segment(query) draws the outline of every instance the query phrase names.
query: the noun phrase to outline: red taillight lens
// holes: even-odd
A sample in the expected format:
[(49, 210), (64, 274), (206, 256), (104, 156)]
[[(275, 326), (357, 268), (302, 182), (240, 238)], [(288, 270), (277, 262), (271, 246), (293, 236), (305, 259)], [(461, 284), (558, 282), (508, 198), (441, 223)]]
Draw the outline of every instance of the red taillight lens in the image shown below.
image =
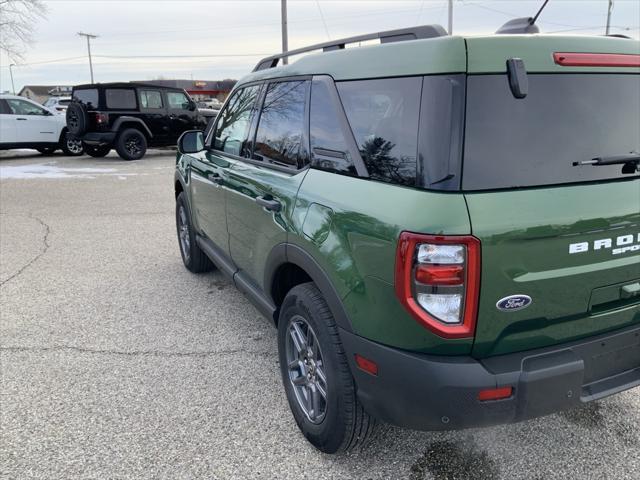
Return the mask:
[(640, 55), (634, 54), (619, 54), (597, 53), (571, 53), (555, 52), (553, 56), (555, 63), (559, 65), (566, 66), (589, 67), (589, 66), (614, 67), (640, 67)]
[(95, 117), (95, 120), (97, 125), (101, 125), (109, 123), (108, 122), (108, 116), (106, 113), (96, 112), (94, 113)]
[(415, 276), (416, 280), (420, 283), (428, 285), (462, 285), (464, 282), (464, 267), (461, 265), (455, 265), (451, 266), (445, 265), (418, 265), (416, 269)]
[(474, 336), (479, 291), (480, 271), (480, 241), (472, 236), (446, 236), (418, 234), (409, 232), (402, 232), (398, 242), (396, 260), (395, 283), (396, 293), (401, 302), (417, 321), (438, 335), (447, 338), (462, 338)]
[(488, 401), (504, 399), (512, 397), (513, 391), (513, 387), (504, 387), (492, 389), (488, 389), (480, 391), (478, 395), (478, 401)]

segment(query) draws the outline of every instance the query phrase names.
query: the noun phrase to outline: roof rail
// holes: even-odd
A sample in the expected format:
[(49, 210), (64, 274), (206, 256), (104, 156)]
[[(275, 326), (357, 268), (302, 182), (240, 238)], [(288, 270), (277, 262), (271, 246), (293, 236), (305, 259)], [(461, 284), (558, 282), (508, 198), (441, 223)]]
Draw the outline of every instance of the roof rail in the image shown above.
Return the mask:
[(369, 40), (380, 39), (380, 43), (387, 43), (411, 40), (431, 38), (446, 36), (447, 32), (442, 26), (434, 24), (373, 33), (325, 42), (267, 57), (259, 61), (253, 71), (257, 71), (276, 67), (280, 59), (299, 54), (321, 49), (325, 52), (335, 50), (344, 49), (347, 44), (351, 44)]

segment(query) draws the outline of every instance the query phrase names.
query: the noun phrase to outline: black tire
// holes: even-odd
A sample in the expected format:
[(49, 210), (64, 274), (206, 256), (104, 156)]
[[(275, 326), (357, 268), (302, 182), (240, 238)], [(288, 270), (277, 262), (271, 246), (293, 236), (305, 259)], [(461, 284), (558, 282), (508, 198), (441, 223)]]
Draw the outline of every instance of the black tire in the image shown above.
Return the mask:
[(211, 271), (214, 267), (213, 263), (200, 248), (194, 239), (196, 238), (191, 219), (191, 213), (185, 193), (181, 191), (176, 200), (176, 223), (178, 242), (182, 259), (185, 266), (188, 270), (194, 273), (201, 273)]
[(84, 147), (81, 141), (72, 137), (68, 132), (64, 132), (62, 136), (60, 143), (60, 147), (65, 155), (70, 156), (78, 156), (83, 155), (84, 151)]
[[(373, 433), (376, 422), (363, 408), (357, 398), (355, 385), (333, 316), (323, 296), (312, 282), (295, 286), (287, 295), (281, 308), (278, 326), (278, 338), (279, 358), (283, 382), (288, 401), (296, 423), (309, 442), (324, 453), (335, 453), (351, 450), (366, 443)], [(305, 398), (301, 393), (309, 373), (312, 373), (306, 387), (321, 393), (324, 385), (325, 400), (316, 402), (309, 400), (309, 406), (318, 404), (317, 411), (312, 415), (308, 414), (317, 408), (306, 409), (302, 405)], [(301, 319), (307, 324), (306, 339), (312, 332), (316, 341), (300, 342), (296, 345), (307, 345), (307, 355), (296, 357), (292, 331), (304, 332), (305, 326)], [(317, 344), (319, 352), (313, 353), (313, 344)], [(300, 330), (293, 328), (294, 322)], [(312, 393), (306, 398), (312, 399)], [(294, 379), (298, 386), (294, 386)]]
[(47, 156), (51, 155), (58, 149), (55, 147), (42, 147), (35, 149), (40, 153)]
[(147, 143), (145, 135), (139, 130), (135, 128), (128, 128), (119, 133), (115, 143), (115, 147), (118, 154), (123, 160), (137, 160), (141, 158), (145, 155), (147, 147)]
[(86, 108), (83, 104), (77, 102), (73, 102), (68, 105), (66, 113), (66, 120), (67, 128), (72, 135), (81, 136), (85, 133), (88, 123), (88, 116)]
[(107, 156), (111, 149), (109, 146), (93, 146), (83, 143), (84, 153), (92, 157), (97, 158), (101, 158)]

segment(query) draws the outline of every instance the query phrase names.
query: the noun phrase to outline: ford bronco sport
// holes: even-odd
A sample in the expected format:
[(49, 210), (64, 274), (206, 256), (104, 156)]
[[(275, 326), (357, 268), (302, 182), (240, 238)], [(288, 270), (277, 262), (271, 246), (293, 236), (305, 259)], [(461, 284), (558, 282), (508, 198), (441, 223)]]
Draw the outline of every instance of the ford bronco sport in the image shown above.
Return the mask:
[(199, 113), (195, 103), (183, 89), (165, 87), (148, 84), (124, 83), (95, 84), (75, 86), (72, 92), (72, 101), (68, 106), (66, 114), (68, 131), (76, 138), (81, 140), (88, 155), (95, 157), (105, 157), (113, 147), (122, 159), (129, 160), (141, 159), (145, 154), (147, 147), (175, 146), (180, 135), (186, 131), (196, 129), (205, 129), (208, 120)]
[[(287, 53), (293, 55), (321, 49), (286, 66), (276, 66), (284, 54), (267, 58), (236, 85), (209, 134), (188, 131), (180, 139), (175, 176), (176, 218), (181, 257), (190, 272), (204, 272), (216, 265), (277, 326), (280, 367), (286, 395), (297, 424), (311, 443), (324, 452), (344, 451), (367, 439), (377, 419), (404, 427), (427, 430), (454, 429), (521, 421), (596, 400), (640, 385), (640, 43), (624, 38), (534, 35), (448, 36), (440, 26), (426, 26), (336, 41)], [(379, 38), (381, 44), (346, 49), (346, 44)]]

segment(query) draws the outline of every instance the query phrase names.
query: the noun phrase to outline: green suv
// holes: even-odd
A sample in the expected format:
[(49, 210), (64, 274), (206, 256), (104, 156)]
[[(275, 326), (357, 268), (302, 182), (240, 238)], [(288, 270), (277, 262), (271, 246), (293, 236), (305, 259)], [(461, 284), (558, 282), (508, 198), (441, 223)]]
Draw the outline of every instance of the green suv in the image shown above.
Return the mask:
[[(185, 267), (196, 273), (218, 267), (277, 328), (279, 359), (284, 387), (295, 420), (309, 442), (326, 453), (345, 451), (366, 440), (378, 420), (404, 427), (425, 430), (456, 429), (521, 421), (596, 400), (640, 384), (640, 42), (624, 38), (533, 35), (448, 36), (440, 26), (425, 26), (335, 41), (287, 53), (293, 55), (319, 50), (288, 65), (277, 66), (284, 54), (266, 58), (235, 87), (208, 134), (187, 131), (180, 139), (175, 176), (176, 214), (179, 244)], [(380, 44), (344, 48), (349, 44), (378, 39)]]

